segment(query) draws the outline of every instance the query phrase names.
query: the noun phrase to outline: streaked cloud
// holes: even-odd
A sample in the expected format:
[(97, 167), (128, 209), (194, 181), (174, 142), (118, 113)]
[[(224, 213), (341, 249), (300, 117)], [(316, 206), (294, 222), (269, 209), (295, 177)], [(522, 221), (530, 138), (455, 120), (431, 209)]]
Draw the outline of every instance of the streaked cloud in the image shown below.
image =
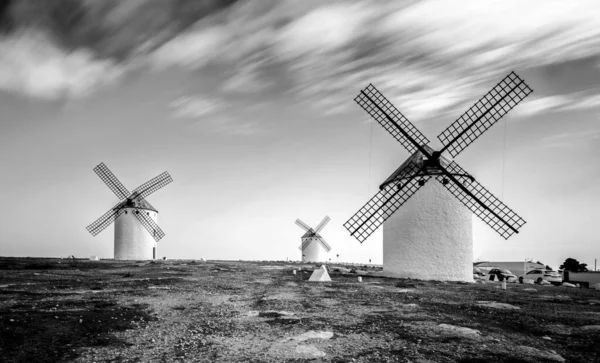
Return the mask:
[(565, 104), (562, 108), (562, 110), (583, 110), (596, 109), (600, 110), (600, 90), (597, 90), (598, 93), (579, 96), (577, 97), (573, 97), (569, 103)]
[(178, 118), (200, 118), (212, 114), (225, 108), (228, 106), (225, 102), (219, 99), (212, 98), (196, 95), (194, 96), (187, 96), (181, 97), (171, 102), (169, 106), (173, 111), (173, 117)]
[(232, 75), (223, 82), (221, 88), (222, 91), (228, 93), (257, 93), (265, 90), (272, 85), (272, 82), (262, 75), (261, 64), (259, 61), (251, 64), (244, 65), (239, 68), (232, 71)]
[[(600, 9), (594, 0), (571, 2), (552, 0), (523, 1), (510, 0), (481, 2), (476, 0), (381, 1), (365, 0), (327, 2), (254, 0), (242, 1), (181, 0), (173, 3), (156, 0), (137, 0), (96, 2), (69, 0), (75, 10), (23, 0), (14, 0), (11, 13), (16, 23), (15, 30), (0, 42), (0, 89), (44, 98), (85, 95), (114, 82), (132, 66), (147, 65), (156, 72), (169, 67), (187, 68), (199, 72), (201, 78), (206, 66), (219, 66), (220, 98), (236, 93), (261, 93), (277, 86), (302, 103), (331, 114), (345, 113), (356, 108), (351, 101), (362, 87), (372, 82), (414, 122), (438, 116), (459, 115), (511, 70), (520, 71), (600, 54)], [(574, 107), (592, 109), (597, 107), (597, 92), (576, 103), (568, 103), (561, 95), (535, 94), (522, 105), (529, 110), (514, 114), (524, 116)], [(35, 30), (55, 34), (41, 47), (31, 45), (40, 41), (19, 34), (31, 34)], [(192, 102), (185, 107), (203, 109)], [(46, 10), (50, 16), (40, 16)]]
[[(172, 101), (169, 105), (172, 111), (172, 117), (179, 119), (191, 121), (190, 125), (196, 125), (204, 131), (234, 135), (248, 136), (266, 132), (265, 128), (261, 126), (259, 122), (245, 119), (240, 119), (230, 114), (224, 112), (232, 107), (229, 103), (219, 98), (209, 97), (204, 95), (196, 94), (192, 96), (186, 96), (180, 97)], [(256, 111), (256, 108), (248, 108), (248, 112)]]
[[(155, 66), (176, 60), (180, 62), (187, 58), (199, 63), (205, 58), (192, 56), (219, 44), (222, 39), (209, 43), (216, 33), (197, 33), (191, 38), (179, 37), (198, 21), (218, 13), (236, 1), (190, 0), (166, 1), (156, 0), (108, 0), (98, 1), (76, 0), (48, 1), (14, 0), (6, 3), (1, 15), (4, 33), (0, 34), (0, 90), (48, 99), (75, 98), (86, 96), (107, 85), (112, 84), (129, 70), (150, 63)], [(185, 47), (174, 47), (170, 41), (177, 37), (176, 42), (184, 43)], [(174, 54), (185, 48), (189, 49), (187, 53)]]
[[(497, 1), (493, 2), (461, 1), (459, 6), (451, 1), (423, 1), (393, 12), (375, 14), (377, 21), (371, 21), (366, 32), (353, 33), (355, 39), (348, 46), (326, 57), (316, 53), (297, 61), (295, 72), (298, 92), (314, 93), (317, 99), (332, 98), (332, 102), (348, 102), (359, 88), (372, 81), (385, 95), (397, 102), (410, 118), (423, 118), (466, 109), (510, 70), (518, 70), (590, 56), (600, 51), (600, 28), (596, 28), (596, 19), (600, 18), (600, 10), (592, 0), (567, 4), (557, 1), (530, 1), (525, 4), (515, 1)], [(456, 97), (471, 101), (462, 102)]]
[(221, 119), (213, 124), (214, 131), (229, 134), (243, 136), (255, 135), (260, 133), (264, 133), (265, 129), (257, 122), (253, 121), (248, 122), (231, 119)]
[(5, 39), (0, 39), (0, 89), (46, 99), (67, 98), (79, 98), (87, 96), (98, 88), (115, 82), (124, 72), (126, 67), (122, 65), (118, 65), (111, 61), (98, 59), (89, 51), (85, 49), (80, 49), (70, 52), (60, 49), (46, 36), (38, 32), (32, 31), (26, 31)]
[(593, 90), (555, 96), (540, 97), (534, 98), (525, 103), (514, 110), (514, 113), (519, 116), (525, 117), (540, 114), (554, 112), (583, 111), (595, 109), (600, 110), (600, 90)]
[(600, 129), (591, 129), (593, 130), (588, 130), (573, 132), (562, 133), (548, 137), (547, 137), (542, 140), (544, 147), (567, 147), (580, 146), (589, 143), (596, 142), (600, 143)]
[(360, 2), (354, 3), (340, 3), (318, 7), (312, 11), (283, 27), (277, 36), (275, 43), (278, 55), (286, 59), (294, 59), (300, 56), (306, 55), (310, 56), (337, 51), (346, 46), (350, 46), (357, 36), (366, 29), (374, 11), (373, 7)]
[(229, 35), (225, 28), (215, 26), (206, 28), (199, 30), (187, 32), (178, 36), (171, 41), (164, 44), (151, 54), (151, 58), (152, 64), (162, 68), (170, 66), (182, 66), (197, 69), (202, 67), (219, 58), (222, 45), (229, 40)]

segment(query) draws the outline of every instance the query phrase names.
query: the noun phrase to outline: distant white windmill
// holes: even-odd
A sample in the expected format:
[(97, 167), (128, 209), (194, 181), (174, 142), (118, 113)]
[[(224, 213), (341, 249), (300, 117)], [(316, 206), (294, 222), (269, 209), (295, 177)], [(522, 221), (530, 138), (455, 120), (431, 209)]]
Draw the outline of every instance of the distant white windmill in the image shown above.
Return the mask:
[(115, 226), (114, 233), (114, 260), (148, 260), (156, 258), (157, 242), (166, 235), (157, 224), (158, 212), (145, 198), (173, 181), (169, 173), (165, 172), (152, 179), (130, 192), (125, 187), (108, 168), (103, 162), (92, 169), (116, 195), (120, 199), (119, 203), (86, 228), (94, 237), (114, 222)]
[(327, 253), (331, 250), (331, 246), (319, 234), (330, 220), (331, 219), (326, 215), (314, 230), (298, 218), (295, 223), (307, 232), (301, 237), (302, 244), (299, 248), (302, 252), (302, 261), (321, 262), (327, 261)]

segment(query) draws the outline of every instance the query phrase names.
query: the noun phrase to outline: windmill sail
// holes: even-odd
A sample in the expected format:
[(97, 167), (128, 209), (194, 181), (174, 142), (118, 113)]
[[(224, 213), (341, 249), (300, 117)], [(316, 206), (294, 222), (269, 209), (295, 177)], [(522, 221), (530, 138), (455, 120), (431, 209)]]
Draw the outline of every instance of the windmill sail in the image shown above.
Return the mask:
[(133, 191), (132, 196), (136, 198), (145, 198), (159, 189), (165, 186), (173, 181), (171, 177), (168, 172), (164, 172), (156, 177), (141, 185)]
[(122, 200), (128, 197), (130, 193), (126, 188), (116, 177), (108, 168), (104, 163), (99, 163), (93, 170), (101, 179), (115, 194), (120, 200)]
[(315, 229), (315, 232), (318, 233), (324, 229), (324, 228), (330, 220), (330, 218), (329, 216), (325, 216), (323, 219)]
[(123, 209), (116, 209), (122, 203), (119, 203), (108, 211), (94, 222), (85, 228), (94, 236), (95, 236), (101, 232), (105, 229), (112, 223), (123, 213)]
[(429, 143), (429, 140), (384, 96), (371, 84), (359, 93), (355, 101), (394, 137), (411, 154), (420, 149), (421, 146)]
[(419, 176), (420, 166), (415, 163), (406, 163), (403, 168), (396, 171), (392, 176), (402, 174), (410, 177), (403, 179), (388, 178), (387, 184), (344, 224), (344, 227), (357, 239), (362, 243), (401, 206), (423, 185), (429, 180), (429, 176)]
[[(451, 182), (442, 185), (476, 215), (504, 238), (507, 239), (513, 234), (517, 232), (526, 222), (479, 183), (476, 181), (465, 183), (460, 183)], [(465, 171), (456, 162), (452, 162), (447, 169), (451, 174), (465, 174)], [(444, 176), (438, 176), (437, 180), (441, 182)]]
[(393, 182), (389, 184), (382, 190), (381, 190), (343, 225), (350, 233), (353, 236), (362, 243), (401, 206), (419, 189), (429, 180), (430, 176), (426, 176), (420, 179), (412, 179), (402, 184), (398, 182)]
[(144, 210), (135, 207), (135, 216), (152, 236), (155, 240), (157, 242), (165, 236), (165, 234), (162, 230), (154, 221)]
[(328, 252), (332, 249), (330, 245), (321, 237), (319, 236), (317, 240), (326, 251), (327, 252)]
[(306, 231), (310, 231), (312, 229), (309, 226), (299, 219), (298, 218), (295, 222), (296, 226), (297, 225)]
[[(525, 224), (525, 221), (495, 197), (457, 164), (444, 158), (441, 154), (447, 149), (452, 156), (457, 155), (533, 91), (516, 73), (512, 72), (437, 137), (446, 145), (439, 151), (434, 151), (426, 144), (430, 141), (409, 121), (371, 84), (359, 93), (355, 101), (380, 124), (405, 148), (414, 154), (380, 185), (380, 191), (344, 224), (345, 228), (362, 243), (422, 186), (433, 176), (440, 182), (457, 198), (474, 213), (504, 238), (509, 237)], [(470, 183), (463, 185), (469, 179)]]
[(532, 89), (518, 76), (513, 71), (490, 91), (479, 100), (468, 110), (437, 137), (445, 145), (440, 152), (448, 150), (454, 158), (519, 103), (531, 93)]

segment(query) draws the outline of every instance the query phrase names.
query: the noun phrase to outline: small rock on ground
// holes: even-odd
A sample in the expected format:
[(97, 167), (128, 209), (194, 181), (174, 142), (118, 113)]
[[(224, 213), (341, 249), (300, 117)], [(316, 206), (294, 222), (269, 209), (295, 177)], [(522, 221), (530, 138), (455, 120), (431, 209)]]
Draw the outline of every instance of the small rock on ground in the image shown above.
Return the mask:
[(495, 302), (491, 301), (478, 301), (477, 304), (478, 306), (507, 310), (520, 310), (520, 307), (504, 303)]
[(309, 355), (315, 357), (322, 357), (326, 355), (326, 354), (315, 347), (316, 346), (310, 345), (299, 345), (295, 348), (297, 353)]
[(312, 330), (294, 337), (289, 338), (286, 340), (306, 341), (304, 340), (315, 339), (329, 339), (333, 337), (333, 332), (327, 331), (312, 331)]
[(585, 325), (587, 326), (582, 326), (578, 328), (579, 331), (583, 333), (600, 333), (600, 325)]
[(258, 316), (262, 317), (275, 318), (285, 316), (290, 316), (294, 315), (294, 313), (283, 311), (268, 310), (266, 311), (262, 311), (258, 313)]
[(403, 288), (401, 289), (396, 290), (393, 292), (400, 293), (410, 293), (415, 291), (415, 289)]
[(572, 333), (572, 329), (571, 327), (560, 324), (554, 324), (550, 325), (546, 325), (545, 328), (548, 332), (559, 335), (571, 335)]
[(478, 330), (462, 327), (446, 324), (441, 324), (437, 327), (443, 330), (455, 332), (460, 334), (461, 335), (479, 335), (480, 333)]
[(534, 348), (526, 346), (516, 346), (516, 350), (519, 355), (528, 356), (530, 357), (544, 359), (555, 362), (565, 362), (565, 359), (554, 351), (544, 351)]

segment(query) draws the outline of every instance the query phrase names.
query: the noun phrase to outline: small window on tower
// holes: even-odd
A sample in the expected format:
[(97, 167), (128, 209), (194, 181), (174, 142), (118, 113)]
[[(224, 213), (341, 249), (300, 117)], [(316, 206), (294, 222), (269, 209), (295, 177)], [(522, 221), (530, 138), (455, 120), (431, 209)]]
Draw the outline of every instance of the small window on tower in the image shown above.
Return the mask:
[(124, 212), (126, 215), (128, 213), (126, 209)]
[(137, 210), (134, 212), (137, 214), (139, 214), (139, 211)]
[(148, 217), (149, 216), (149, 212), (147, 212)]

